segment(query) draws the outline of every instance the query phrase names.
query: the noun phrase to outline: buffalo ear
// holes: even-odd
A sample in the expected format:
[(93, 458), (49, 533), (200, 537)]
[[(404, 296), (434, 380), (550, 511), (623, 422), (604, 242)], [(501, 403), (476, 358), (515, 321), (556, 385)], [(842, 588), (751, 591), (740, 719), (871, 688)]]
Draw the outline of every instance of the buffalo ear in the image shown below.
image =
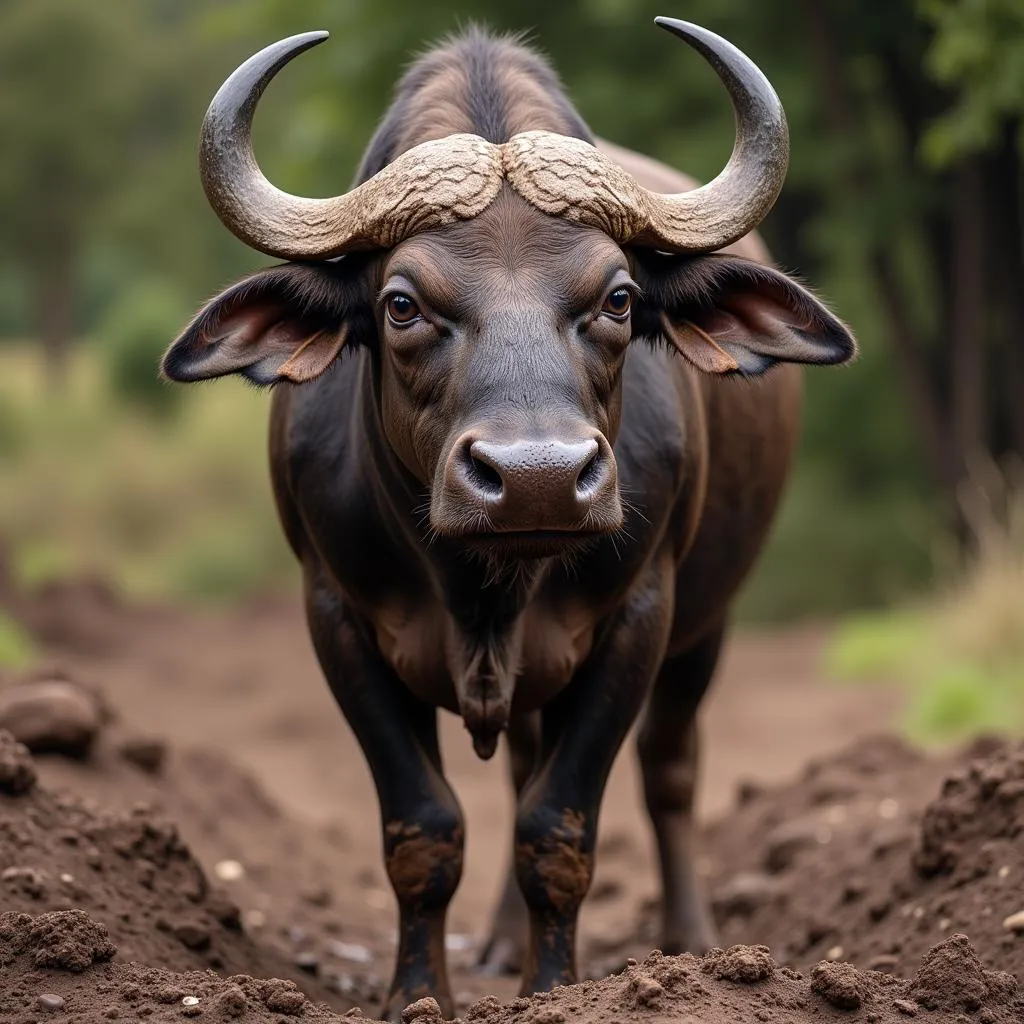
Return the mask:
[(704, 373), (758, 375), (777, 363), (834, 364), (847, 362), (856, 354), (856, 343), (851, 331), (810, 292), (780, 272), (745, 259), (728, 256), (708, 256), (660, 265), (642, 284), (647, 305), (657, 307), (656, 324), (648, 314), (648, 326), (665, 337), (689, 361)]
[(285, 381), (302, 383), (318, 377), (332, 364), (350, 338), (357, 321), (367, 320), (367, 307), (361, 294), (360, 278), (343, 272), (337, 264), (287, 265), (261, 272), (241, 281), (207, 303), (166, 352), (162, 364), (163, 375), (172, 381), (190, 382), (238, 373), (260, 386)]

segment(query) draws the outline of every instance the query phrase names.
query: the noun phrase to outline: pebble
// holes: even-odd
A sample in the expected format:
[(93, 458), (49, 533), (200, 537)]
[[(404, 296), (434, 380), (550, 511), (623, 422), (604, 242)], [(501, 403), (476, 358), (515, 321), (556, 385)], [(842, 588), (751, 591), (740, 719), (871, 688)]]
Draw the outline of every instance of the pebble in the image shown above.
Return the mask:
[(780, 893), (780, 888), (774, 879), (762, 872), (741, 872), (714, 890), (713, 903), (716, 911), (726, 916), (734, 916), (750, 917), (760, 908), (772, 902)]
[(59, 995), (50, 993), (38, 995), (37, 1001), (38, 1005), (42, 1010), (55, 1011), (62, 1009), (65, 1003), (65, 999)]
[(1002, 923), (1004, 928), (1012, 931), (1016, 933), (1024, 933), (1024, 909), (1005, 918)]
[(1004, 879), (1008, 877), (1010, 873), (1010, 868), (1008, 865), (1004, 865), (999, 868), (997, 873), (999, 878)]
[(889, 954), (881, 954), (875, 956), (869, 960), (867, 966), (869, 970), (884, 972), (889, 972), (899, 964), (899, 957)]
[(769, 873), (776, 874), (790, 868), (800, 851), (819, 842), (818, 829), (814, 823), (805, 821), (785, 822), (772, 830), (766, 838), (762, 862)]
[(161, 773), (167, 754), (167, 747), (165, 742), (159, 739), (144, 737), (136, 737), (125, 741), (119, 746), (118, 751), (122, 758), (148, 774), (157, 775)]
[(33, 752), (57, 752), (80, 757), (87, 753), (103, 723), (102, 707), (98, 698), (83, 687), (63, 679), (44, 679), (5, 688), (0, 693), (0, 725)]
[(252, 929), (257, 930), (265, 926), (266, 922), (266, 917), (265, 913), (256, 908), (244, 911), (242, 917), (243, 924), (246, 929)]
[(900, 812), (900, 805), (895, 799), (887, 798), (881, 801), (878, 806), (878, 813), (883, 819), (892, 820), (898, 817)]
[(216, 863), (214, 868), (214, 872), (217, 878), (223, 881), (236, 881), (241, 879), (245, 874), (245, 868), (238, 860), (223, 860)]
[(296, 953), (292, 961), (296, 966), (305, 971), (315, 974), (319, 966), (319, 959), (316, 953), (308, 951)]
[(915, 1001), (906, 999), (896, 999), (893, 1004), (894, 1008), (907, 1016), (913, 1017), (917, 1014), (919, 1007)]
[(200, 1001), (198, 997), (187, 995), (182, 998), (181, 1002), (183, 1006), (194, 1006), (198, 1005)]
[(172, 927), (172, 932), (181, 943), (189, 949), (200, 950), (207, 948), (210, 944), (211, 938), (209, 930), (202, 924), (192, 921), (176, 922)]
[(353, 943), (348, 943), (337, 940), (328, 940), (327, 948), (331, 955), (338, 958), (358, 963), (371, 963), (373, 959), (372, 952), (365, 946)]
[(840, 945), (836, 945), (829, 949), (826, 954), (826, 959), (833, 961), (838, 961), (842, 959), (845, 953), (844, 948)]

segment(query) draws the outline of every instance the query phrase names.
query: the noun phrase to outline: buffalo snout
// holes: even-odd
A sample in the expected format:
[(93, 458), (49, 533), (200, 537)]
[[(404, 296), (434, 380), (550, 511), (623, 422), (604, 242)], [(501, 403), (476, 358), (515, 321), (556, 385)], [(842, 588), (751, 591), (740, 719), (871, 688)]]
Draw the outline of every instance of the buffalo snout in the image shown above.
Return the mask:
[(481, 432), (467, 431), (454, 444), (444, 468), (440, 506), (447, 521), (474, 524), (468, 532), (486, 534), (552, 533), (563, 534), (595, 534), (613, 531), (622, 525), (622, 510), (614, 455), (608, 441), (599, 433), (569, 439), (555, 438), (500, 440), (489, 438)]

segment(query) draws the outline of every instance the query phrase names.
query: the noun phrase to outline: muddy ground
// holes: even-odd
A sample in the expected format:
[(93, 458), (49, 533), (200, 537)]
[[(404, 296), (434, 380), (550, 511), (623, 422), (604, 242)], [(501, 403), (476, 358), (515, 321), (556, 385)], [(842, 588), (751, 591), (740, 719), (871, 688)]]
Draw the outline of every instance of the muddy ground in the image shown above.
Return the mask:
[[(380, 857), (376, 805), (363, 759), (330, 699), (309, 648), (297, 602), (274, 598), (218, 614), (123, 606), (99, 584), (66, 586), (10, 603), (45, 646), (48, 664), (38, 680), (0, 679), (0, 724), (5, 700), (19, 712), (10, 721), (39, 748), (34, 693), (63, 710), (63, 733), (54, 742), (75, 754), (42, 752), (29, 759), (8, 741), (0, 751), (0, 933), (0, 1020), (210, 1019), (279, 1020), (298, 1013), (315, 1020), (358, 1007), (373, 1015), (389, 973), (395, 920)], [(582, 921), (584, 973), (597, 979), (530, 1003), (515, 1000), (515, 979), (482, 977), (473, 966), (506, 861), (511, 811), (502, 757), (482, 766), (455, 718), (443, 722), (448, 771), (467, 813), (467, 868), (450, 920), (450, 959), (460, 1014), (482, 1024), (642, 1019), (683, 1021), (930, 1020), (1024, 1021), (1014, 975), (1024, 977), (1024, 750), (990, 741), (942, 758), (925, 758), (884, 733), (899, 700), (892, 689), (825, 686), (819, 677), (820, 629), (737, 637), (704, 715), (706, 743), (701, 860), (725, 945), (745, 945), (704, 959), (647, 957), (656, 942), (656, 887), (631, 750), (615, 768), (603, 814), (597, 875)], [(435, 1007), (417, 1004), (408, 1020), (435, 1016)]]

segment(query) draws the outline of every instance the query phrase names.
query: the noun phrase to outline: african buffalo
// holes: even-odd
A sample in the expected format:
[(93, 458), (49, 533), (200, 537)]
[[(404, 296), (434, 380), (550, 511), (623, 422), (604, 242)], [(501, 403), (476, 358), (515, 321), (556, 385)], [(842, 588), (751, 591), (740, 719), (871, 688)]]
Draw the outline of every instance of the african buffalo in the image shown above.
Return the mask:
[(771, 267), (753, 231), (780, 192), (788, 160), (788, 134), (781, 102), (755, 65), (727, 41), (685, 21), (657, 21), (708, 59), (732, 97), (738, 123), (734, 151), (722, 174), (701, 188), (663, 165), (595, 140), (543, 59), (514, 40), (471, 29), (425, 54), (406, 74), (366, 153), (354, 190), (331, 199), (296, 199), (264, 179), (251, 153), (250, 126), (260, 93), (287, 61), (327, 37), (315, 32), (276, 42), (240, 66), (216, 94), (202, 127), (201, 174), (212, 207), (232, 233), (260, 252), (291, 261), (251, 276), (210, 301), (169, 349), (162, 367), (167, 378), (185, 382), (237, 373), (273, 390), (270, 448), (273, 487), (284, 531), (303, 569), (308, 623), (327, 682), (368, 759), (379, 795), (385, 860), (400, 912), (399, 951), (385, 1016), (430, 993), (452, 1015), (444, 942), (445, 915), (462, 871), (463, 829), (459, 805), (443, 774), (435, 717), (439, 707), (461, 715), (479, 757), (488, 758), (506, 733), (518, 800), (510, 875), (484, 959), (492, 968), (522, 967), (524, 994), (574, 981), (577, 914), (591, 881), (600, 801), (613, 760), (644, 707), (637, 745), (663, 883), (663, 950), (703, 950), (715, 939), (694, 872), (691, 839), (697, 748), (695, 713), (715, 669), (733, 598), (764, 543), (797, 442), (801, 379), (796, 363), (835, 364), (851, 359), (856, 345), (848, 329), (805, 289)]

